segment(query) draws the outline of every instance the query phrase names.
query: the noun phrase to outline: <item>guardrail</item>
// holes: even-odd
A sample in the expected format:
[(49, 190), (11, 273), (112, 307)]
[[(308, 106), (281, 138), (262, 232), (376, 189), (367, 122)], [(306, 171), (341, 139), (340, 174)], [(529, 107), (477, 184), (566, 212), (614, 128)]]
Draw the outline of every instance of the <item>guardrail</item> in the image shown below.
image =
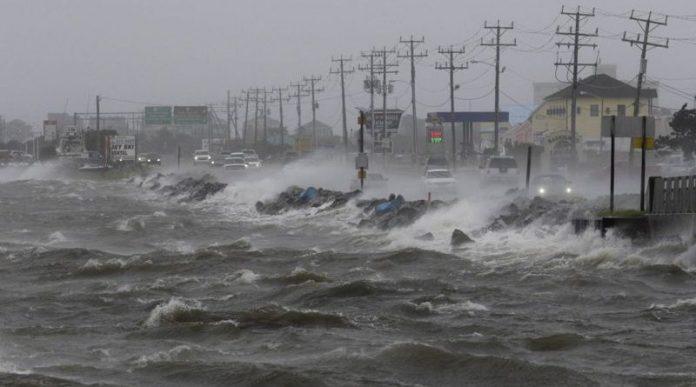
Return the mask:
[(649, 199), (648, 212), (654, 214), (696, 213), (696, 174), (689, 176), (667, 177), (650, 177), (648, 184), (648, 197)]

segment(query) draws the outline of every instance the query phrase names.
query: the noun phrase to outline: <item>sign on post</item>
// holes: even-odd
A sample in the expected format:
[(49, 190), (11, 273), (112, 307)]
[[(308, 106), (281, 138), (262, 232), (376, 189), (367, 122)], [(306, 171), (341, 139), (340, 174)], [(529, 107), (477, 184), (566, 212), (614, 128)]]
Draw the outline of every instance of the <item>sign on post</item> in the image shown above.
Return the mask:
[[(629, 137), (633, 138), (638, 137), (642, 137), (642, 117), (624, 116), (615, 116), (615, 137)], [(601, 137), (611, 137), (612, 116), (602, 116)], [(646, 137), (654, 137), (655, 133), (655, 121), (654, 117), (647, 117), (646, 126)]]
[(208, 110), (207, 106), (174, 106), (173, 111), (173, 116), (174, 124), (181, 125), (200, 125), (207, 124), (208, 118)]
[(112, 136), (110, 143), (110, 153), (112, 161), (135, 161), (136, 157), (136, 145), (135, 136)]
[(168, 125), (172, 123), (172, 106), (149, 106), (145, 108), (145, 125)]
[(48, 142), (52, 142), (56, 140), (57, 138), (57, 121), (55, 120), (44, 120), (43, 123), (43, 127), (44, 141)]
[(360, 153), (356, 156), (355, 161), (356, 169), (358, 169), (362, 168), (367, 169), (368, 167), (368, 157), (366, 153)]
[[(642, 137), (633, 137), (631, 143), (631, 147), (635, 149), (642, 149)], [(653, 150), (654, 148), (654, 137), (646, 137), (646, 149), (649, 150)]]

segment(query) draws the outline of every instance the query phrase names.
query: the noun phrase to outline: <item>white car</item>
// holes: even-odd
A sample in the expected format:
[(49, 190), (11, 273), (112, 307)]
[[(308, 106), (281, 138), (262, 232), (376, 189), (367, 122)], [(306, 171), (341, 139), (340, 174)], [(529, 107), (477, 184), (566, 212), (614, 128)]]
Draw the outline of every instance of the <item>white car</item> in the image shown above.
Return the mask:
[(246, 164), (250, 167), (255, 168), (259, 168), (263, 165), (262, 164), (261, 160), (255, 155), (249, 155), (243, 158)]
[(224, 168), (227, 170), (232, 170), (236, 171), (245, 170), (248, 168), (248, 164), (245, 162), (244, 158), (236, 157), (226, 157), (225, 160)]
[(456, 194), (456, 180), (448, 169), (428, 169), (424, 176), (425, 185), (429, 192), (433, 192), (449, 194)]
[(487, 161), (485, 166), (482, 171), (482, 183), (490, 185), (501, 185), (515, 187), (519, 186), (519, 172), (517, 162), (513, 157), (503, 156), (493, 156)]
[(205, 150), (195, 150), (194, 153), (194, 165), (198, 165), (203, 164), (208, 165), (212, 157), (211, 156), (209, 152)]

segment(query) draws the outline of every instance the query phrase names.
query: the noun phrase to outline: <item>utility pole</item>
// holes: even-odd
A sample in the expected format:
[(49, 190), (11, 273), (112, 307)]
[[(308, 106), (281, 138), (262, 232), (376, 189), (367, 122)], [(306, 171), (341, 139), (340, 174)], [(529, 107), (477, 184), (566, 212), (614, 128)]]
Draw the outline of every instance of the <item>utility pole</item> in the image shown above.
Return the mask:
[(374, 66), (374, 60), (376, 56), (373, 48), (373, 51), (366, 53), (361, 53), (362, 58), (369, 58), (369, 66), (359, 66), (360, 71), (369, 71), (369, 80), (366, 80), (365, 85), (364, 85), (366, 89), (369, 88), (370, 96), (370, 124), (371, 134), (373, 139), (372, 148), (374, 154), (375, 134), (374, 105), (374, 97), (377, 80), (375, 79), (374, 74), (375, 67)]
[(455, 110), (454, 105), (454, 92), (455, 88), (454, 81), (454, 71), (468, 69), (468, 63), (464, 65), (455, 65), (455, 56), (463, 55), (465, 52), (465, 47), (462, 46), (461, 49), (455, 49), (452, 45), (448, 48), (438, 47), (438, 53), (442, 54), (448, 59), (448, 63), (444, 64), (436, 63), (435, 68), (439, 70), (449, 70), (450, 101), (450, 110), (451, 116), (450, 116), (452, 136), (452, 157), (453, 169), (456, 170), (456, 132), (454, 118), (454, 114)]
[(647, 70), (647, 51), (649, 47), (669, 48), (669, 38), (664, 44), (655, 42), (649, 40), (649, 34), (655, 29), (660, 26), (666, 26), (668, 17), (666, 16), (662, 19), (655, 19), (650, 11), (647, 18), (642, 18), (635, 15), (635, 10), (632, 10), (630, 20), (636, 21), (643, 31), (643, 34), (638, 33), (635, 39), (627, 38), (627, 34), (625, 31), (621, 41), (628, 42), (631, 46), (635, 45), (641, 47), (641, 56), (637, 84), (637, 90), (635, 98), (633, 113), (634, 117), (640, 116), (640, 98), (645, 74)]
[(347, 121), (346, 116), (345, 93), (345, 87), (344, 78), (345, 74), (349, 74), (354, 72), (354, 69), (348, 70), (344, 69), (344, 63), (353, 60), (350, 58), (344, 58), (342, 55), (337, 59), (332, 58), (332, 62), (336, 62), (340, 64), (338, 70), (330, 69), (330, 74), (340, 74), (341, 89), (342, 105), (342, 118), (343, 140), (344, 144), (345, 152), (348, 153), (348, 142)]
[(562, 47), (573, 48), (573, 58), (572, 62), (561, 62), (558, 58), (554, 66), (563, 66), (567, 68), (572, 68), (571, 123), (571, 154), (573, 166), (577, 161), (577, 149), (576, 144), (577, 140), (576, 129), (577, 107), (578, 83), (578, 75), (581, 70), (580, 67), (596, 67), (598, 63), (580, 63), (579, 58), (579, 52), (582, 47), (591, 47), (596, 50), (597, 44), (582, 43), (579, 38), (590, 38), (598, 36), (598, 29), (593, 33), (582, 33), (580, 23), (587, 18), (595, 16), (595, 11), (593, 7), (592, 12), (583, 12), (579, 5), (575, 11), (566, 11), (563, 6), (560, 14), (568, 16), (574, 21), (575, 27), (570, 27), (568, 31), (562, 31), (557, 27), (556, 34), (562, 36), (573, 36), (573, 42), (556, 42), (557, 47)]
[(231, 135), (231, 104), (230, 91), (228, 88), (227, 93), (227, 107), (226, 111), (227, 115), (227, 128), (225, 138), (225, 146), (229, 146), (230, 139)]
[(248, 90), (243, 92), (245, 95), (245, 111), (244, 122), (242, 144), (246, 144), (247, 140), (248, 130), (248, 122), (249, 108), (250, 94)]
[(415, 52), (415, 46), (425, 42), (424, 37), (419, 40), (414, 39), (412, 34), (410, 38), (406, 40), (400, 37), (400, 43), (408, 45), (408, 50), (406, 54), (396, 54), (400, 58), (410, 58), (411, 74), (411, 96), (412, 118), (412, 151), (414, 162), (417, 154), (417, 145), (416, 141), (417, 137), (417, 127), (416, 104), (416, 93), (415, 80), (416, 76), (415, 69), (415, 58), (420, 58), (427, 57), (428, 53), (427, 51), (418, 53)]
[(303, 87), (305, 86), (301, 82), (296, 83), (291, 83), (289, 86), (296, 89), (296, 93), (290, 96), (292, 98), (296, 98), (297, 103), (296, 108), (298, 121), (297, 128), (297, 132), (299, 135), (299, 131), (302, 125), (301, 116), (301, 98), (309, 95), (305, 93)]
[[(96, 97), (96, 127), (97, 135), (98, 143), (97, 141), (98, 147), (98, 151), (101, 153), (103, 150), (102, 138), (100, 128), (100, 104), (101, 98), (98, 94)], [(103, 157), (106, 158), (106, 154), (104, 154)]]
[(235, 140), (239, 140), (238, 119), (238, 108), (240, 107), (240, 103), (237, 96), (233, 97), (233, 105), (234, 109), (233, 114), (233, 123), (235, 134)]
[(495, 79), (495, 101), (494, 140), (494, 151), (497, 156), (499, 150), (499, 121), (500, 107), (499, 103), (500, 87), (500, 55), (501, 47), (507, 47), (516, 46), (516, 39), (514, 39), (512, 43), (505, 43), (501, 42), (501, 38), (508, 30), (512, 30), (514, 28), (514, 24), (512, 23), (508, 26), (501, 26), (499, 19), (496, 25), (488, 25), (488, 22), (484, 23), (484, 28), (490, 30), (495, 30), (495, 38), (488, 43), (484, 43), (483, 38), (481, 40), (481, 46), (492, 46), (496, 48), (496, 57), (495, 68), (496, 72)]
[(259, 95), (260, 89), (256, 88), (254, 91), (255, 95), (254, 100), (255, 104), (254, 125), (254, 140), (253, 144), (256, 149), (258, 142), (258, 124), (259, 102)]
[(278, 92), (278, 98), (273, 100), (279, 102), (279, 106), (280, 126), (279, 131), (280, 129), (280, 141), (281, 149), (284, 145), (284, 125), (283, 102), (283, 92), (284, 88), (275, 88), (277, 89), (273, 89)]
[[(373, 50), (373, 53), (377, 53), (381, 60), (377, 65), (377, 70), (374, 72), (382, 75), (381, 91), (383, 100), (382, 109), (382, 124), (381, 145), (386, 163), (386, 149), (385, 144), (387, 136), (387, 94), (390, 93), (390, 85), (387, 81), (387, 74), (397, 74), (399, 70), (389, 70), (389, 68), (398, 67), (398, 63), (389, 63), (386, 56), (397, 52), (393, 49), (388, 49), (384, 47), (380, 50)], [(374, 126), (374, 121), (372, 125)]]
[(267, 118), (268, 114), (267, 107), (267, 103), (268, 101), (267, 96), (272, 93), (272, 90), (267, 92), (265, 88), (262, 90), (263, 96), (263, 142), (265, 147), (267, 144)]
[(316, 85), (317, 82), (321, 81), (321, 76), (310, 76), (309, 78), (305, 77), (304, 80), (305, 84), (309, 83), (312, 103), (312, 127), (314, 150), (316, 150), (318, 146), (318, 139), (316, 131), (316, 110), (317, 106), (316, 97), (316, 93), (324, 91), (324, 88), (317, 88)]

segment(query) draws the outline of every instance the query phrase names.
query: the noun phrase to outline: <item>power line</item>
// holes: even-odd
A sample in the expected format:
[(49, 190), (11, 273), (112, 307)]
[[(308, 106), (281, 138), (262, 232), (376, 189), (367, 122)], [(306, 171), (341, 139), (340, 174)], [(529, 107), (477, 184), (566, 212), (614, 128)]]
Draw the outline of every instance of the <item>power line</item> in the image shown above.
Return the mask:
[(336, 59), (332, 58), (332, 62), (339, 63), (339, 69), (335, 71), (331, 69), (329, 74), (340, 74), (341, 91), (342, 107), (342, 118), (343, 140), (344, 144), (345, 152), (348, 153), (348, 138), (346, 117), (345, 94), (345, 88), (344, 75), (350, 73), (354, 73), (354, 68), (349, 70), (345, 69), (344, 66), (345, 63), (353, 60), (350, 58), (345, 58), (341, 55), (340, 57)]
[[(388, 49), (384, 47), (380, 50), (373, 50), (373, 53), (377, 54), (377, 57), (381, 57), (381, 61), (377, 65), (375, 73), (382, 74), (382, 80), (381, 91), (383, 99), (382, 110), (382, 122), (381, 145), (382, 150), (386, 158), (386, 148), (385, 144), (387, 136), (386, 129), (387, 121), (387, 117), (386, 113), (387, 109), (387, 94), (391, 92), (390, 87), (391, 86), (387, 81), (387, 74), (397, 74), (399, 70), (388, 70), (393, 67), (398, 67), (398, 63), (388, 63), (387, 54), (396, 53), (395, 49)], [(371, 126), (374, 128), (376, 122), (372, 121)]]
[(416, 98), (415, 67), (415, 58), (420, 58), (427, 57), (428, 51), (416, 53), (415, 50), (415, 45), (424, 43), (424, 36), (419, 40), (415, 40), (412, 35), (409, 39), (405, 40), (400, 37), (400, 43), (407, 45), (408, 49), (407, 53), (403, 55), (397, 54), (398, 57), (405, 58), (410, 58), (411, 70), (411, 94), (412, 122), (413, 129), (412, 132), (412, 153), (415, 157), (417, 151), (416, 141), (417, 133)]
[(468, 69), (468, 63), (464, 65), (455, 65), (455, 57), (465, 54), (465, 47), (462, 46), (461, 49), (451, 46), (448, 48), (439, 47), (437, 52), (443, 55), (448, 59), (448, 63), (444, 64), (436, 63), (435, 68), (439, 70), (447, 70), (449, 73), (450, 95), (450, 112), (452, 116), (451, 118), (450, 116), (452, 136), (452, 155), (453, 169), (456, 169), (456, 136), (455, 123), (453, 118), (455, 109), (454, 108), (454, 92), (455, 88), (454, 83), (454, 72), (459, 70)]
[(498, 154), (499, 133), (499, 112), (500, 108), (499, 104), (500, 82), (500, 51), (501, 47), (513, 47), (517, 45), (516, 39), (511, 43), (500, 42), (502, 37), (507, 31), (513, 30), (514, 26), (512, 23), (508, 26), (501, 26), (499, 19), (496, 25), (490, 25), (486, 22), (483, 27), (486, 29), (495, 31), (495, 38), (488, 43), (484, 43), (483, 38), (481, 40), (481, 46), (490, 46), (495, 47), (496, 51), (495, 68), (496, 72), (495, 77), (495, 104), (494, 109), (495, 109), (494, 132), (494, 150), (495, 154)]
[(316, 97), (316, 93), (324, 91), (324, 88), (318, 88), (316, 85), (317, 82), (321, 81), (321, 76), (311, 76), (308, 78), (306, 77), (304, 78), (305, 86), (306, 87), (308, 83), (310, 87), (310, 94), (312, 102), (312, 133), (313, 137), (314, 149), (316, 150), (318, 146), (318, 139), (316, 131), (316, 110), (317, 106)]
[(560, 27), (557, 28), (556, 34), (560, 36), (572, 36), (573, 42), (557, 42), (558, 47), (564, 47), (573, 48), (573, 58), (572, 62), (562, 62), (558, 57), (555, 63), (556, 68), (562, 66), (569, 70), (572, 68), (572, 78), (571, 125), (571, 142), (572, 160), (574, 164), (577, 160), (576, 137), (577, 101), (578, 87), (578, 75), (581, 70), (580, 67), (597, 66), (596, 60), (594, 63), (581, 63), (579, 60), (579, 52), (582, 47), (591, 47), (596, 50), (596, 44), (583, 43), (579, 42), (581, 37), (586, 38), (596, 37), (598, 34), (598, 30), (593, 33), (585, 33), (581, 32), (581, 21), (595, 16), (595, 12), (594, 7), (591, 12), (583, 12), (579, 5), (575, 11), (566, 11), (563, 6), (560, 14), (569, 16), (574, 23), (575, 27), (571, 27), (566, 31), (561, 31)]
[(640, 96), (644, 78), (647, 68), (647, 58), (646, 58), (648, 47), (653, 47), (668, 48), (669, 40), (664, 44), (653, 42), (649, 40), (649, 35), (653, 30), (659, 26), (667, 26), (667, 17), (665, 16), (663, 20), (657, 20), (653, 18), (652, 11), (649, 13), (647, 18), (643, 18), (635, 15), (635, 11), (631, 10), (630, 20), (637, 21), (643, 32), (642, 37), (640, 33), (633, 39), (627, 38), (627, 34), (625, 31), (622, 40), (629, 43), (632, 46), (636, 45), (641, 47), (641, 54), (636, 95), (634, 105), (634, 115), (636, 118), (639, 114), (640, 108)]

